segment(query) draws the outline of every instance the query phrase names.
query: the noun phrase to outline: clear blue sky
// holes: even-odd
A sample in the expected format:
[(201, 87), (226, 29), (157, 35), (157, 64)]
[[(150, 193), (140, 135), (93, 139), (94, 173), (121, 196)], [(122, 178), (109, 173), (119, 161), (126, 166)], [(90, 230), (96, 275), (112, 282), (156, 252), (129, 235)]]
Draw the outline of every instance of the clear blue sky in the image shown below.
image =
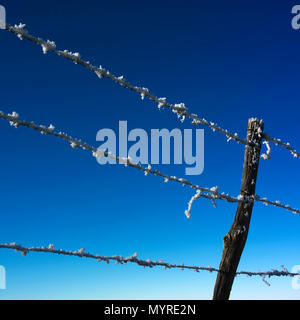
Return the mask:
[[(124, 75), (132, 84), (148, 87), (151, 91), (173, 103), (184, 102), (191, 111), (245, 137), (248, 118), (254, 116), (264, 119), (266, 132), (289, 142), (299, 149), (299, 82), (300, 31), (291, 29), (291, 8), (298, 2), (292, 1), (150, 1), (11, 1), (0, 1), (7, 9), (7, 22), (11, 24), (25, 23), (30, 33), (56, 42), (58, 48), (81, 52), (82, 57), (96, 65), (101, 65), (117, 75)], [(15, 242), (28, 246), (46, 246), (51, 242), (58, 248), (74, 250), (84, 247), (86, 251), (107, 255), (129, 255), (137, 251), (141, 258), (180, 263), (218, 267), (222, 251), (222, 240), (232, 224), (236, 206), (218, 201), (217, 210), (205, 199), (195, 201), (190, 221), (185, 218), (184, 211), (194, 191), (175, 183), (162, 183), (160, 179), (123, 166), (100, 166), (88, 152), (72, 149), (64, 141), (23, 128), (14, 129), (1, 119), (0, 223), (1, 242)], [(46, 125), (53, 124), (57, 128), (96, 146), (96, 132), (103, 127), (117, 129), (119, 120), (127, 120), (129, 129), (142, 128), (148, 131), (152, 128), (192, 128), (189, 120), (182, 124), (167, 110), (159, 111), (151, 101), (142, 101), (138, 95), (122, 88), (107, 79), (100, 80), (91, 72), (51, 53), (43, 54), (41, 48), (0, 29), (0, 78), (1, 110), (8, 112), (17, 111), (22, 118)], [(178, 270), (144, 269), (133, 264), (125, 266), (101, 263), (78, 258), (32, 253), (25, 257), (8, 250), (0, 250), (0, 262), (7, 270), (7, 290), (0, 290), (0, 299), (211, 299), (216, 275), (205, 272), (199, 273)], [(283, 264), (289, 269), (300, 263), (300, 246), (299, 237), (300, 217), (281, 209), (255, 204), (248, 240), (238, 270), (261, 271), (278, 268)], [(205, 128), (205, 169), (201, 176), (186, 177), (203, 186), (219, 186), (221, 190), (237, 196), (239, 192), (244, 148)], [(256, 192), (263, 196), (299, 207), (299, 159), (292, 158), (287, 150), (272, 147), (272, 160), (261, 161)], [(271, 279), (271, 287), (267, 287), (260, 279), (241, 276), (234, 282), (231, 299), (300, 299), (300, 290), (293, 290), (290, 278)], [(155, 168), (172, 175), (184, 176), (184, 165), (159, 165)]]

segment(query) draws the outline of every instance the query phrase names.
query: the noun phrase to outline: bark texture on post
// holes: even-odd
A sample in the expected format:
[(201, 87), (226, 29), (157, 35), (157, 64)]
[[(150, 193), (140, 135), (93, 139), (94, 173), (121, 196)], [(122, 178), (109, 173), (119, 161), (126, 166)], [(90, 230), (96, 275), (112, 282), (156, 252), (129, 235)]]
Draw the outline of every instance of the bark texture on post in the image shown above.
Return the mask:
[[(229, 298), (236, 271), (247, 239), (249, 227), (253, 206), (253, 202), (251, 203), (239, 203), (233, 223), (229, 231), (225, 236), (223, 240), (223, 251), (218, 274), (214, 289), (213, 300), (228, 300)], [(251, 118), (248, 123), (247, 140), (256, 144), (259, 147), (246, 146), (245, 151), (241, 189), (240, 194), (245, 197), (254, 195), (259, 164), (260, 155), (262, 140), (262, 133), (264, 128), (264, 124), (262, 120)]]

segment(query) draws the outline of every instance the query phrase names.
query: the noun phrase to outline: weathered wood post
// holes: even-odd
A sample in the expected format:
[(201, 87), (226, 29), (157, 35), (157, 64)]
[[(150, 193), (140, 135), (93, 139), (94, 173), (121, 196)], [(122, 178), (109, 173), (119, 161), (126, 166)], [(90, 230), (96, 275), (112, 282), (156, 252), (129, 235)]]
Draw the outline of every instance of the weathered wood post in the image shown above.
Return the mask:
[[(218, 273), (214, 289), (213, 300), (228, 300), (237, 269), (247, 238), (250, 222), (253, 206), (253, 202), (249, 203), (241, 202), (238, 205), (235, 217), (232, 225), (229, 231), (225, 236), (223, 240), (223, 251), (219, 269), (221, 272)], [(248, 122), (247, 139), (250, 144), (245, 147), (244, 161), (240, 195), (246, 198), (255, 194), (256, 182), (259, 164), (262, 141), (262, 135), (264, 127), (263, 121), (255, 118), (250, 118)]]

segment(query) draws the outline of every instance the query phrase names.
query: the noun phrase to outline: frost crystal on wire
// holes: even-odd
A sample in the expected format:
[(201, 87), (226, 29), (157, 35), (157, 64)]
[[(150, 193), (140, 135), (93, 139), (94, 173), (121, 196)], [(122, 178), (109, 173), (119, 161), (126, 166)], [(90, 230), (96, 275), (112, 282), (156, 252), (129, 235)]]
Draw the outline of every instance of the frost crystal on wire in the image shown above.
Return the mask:
[(24, 29), (26, 25), (21, 23), (18, 24), (20, 25), (14, 25), (14, 27), (13, 27), (17, 32), (17, 37), (21, 40), (23, 40), (23, 34), (28, 32), (25, 30)]
[(268, 141), (266, 140), (262, 142), (264, 143), (262, 144), (265, 144), (267, 148), (267, 149), (266, 153), (262, 154), (261, 157), (262, 158), (265, 160), (270, 159), (271, 159), (270, 152), (271, 154), (271, 149)]
[(55, 130), (55, 128), (51, 123), (48, 128), (48, 130), (53, 131)]
[[(19, 118), (19, 114), (14, 111), (13, 110), (12, 114), (8, 114), (9, 116), (14, 118), (17, 119)], [(10, 125), (15, 127), (16, 128), (18, 127), (18, 123), (14, 121), (9, 121), (9, 123)]]
[(193, 202), (197, 199), (201, 197), (201, 191), (199, 190), (197, 190), (195, 195), (191, 198), (188, 204), (188, 208), (189, 209), (185, 210), (185, 214), (188, 219), (190, 219), (191, 215), (190, 214), (192, 207)]
[(159, 98), (158, 101), (159, 101), (158, 106), (159, 109), (165, 105), (166, 103), (166, 98), (165, 97), (163, 98)]
[(56, 45), (54, 41), (47, 40), (47, 42), (42, 42), (41, 45), (43, 53), (46, 54), (49, 49), (55, 49), (56, 47)]
[(141, 98), (143, 101), (144, 99), (147, 93), (148, 95), (149, 93), (149, 92), (148, 88), (144, 88), (143, 86), (142, 90), (141, 94), (140, 92)]

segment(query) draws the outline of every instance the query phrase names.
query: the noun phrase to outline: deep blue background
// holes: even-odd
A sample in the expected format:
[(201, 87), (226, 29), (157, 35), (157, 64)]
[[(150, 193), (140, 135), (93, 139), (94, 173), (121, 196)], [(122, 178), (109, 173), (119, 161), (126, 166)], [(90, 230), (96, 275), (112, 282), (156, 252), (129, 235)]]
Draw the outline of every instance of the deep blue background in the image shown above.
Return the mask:
[[(132, 84), (147, 87), (155, 94), (173, 103), (185, 102), (191, 111), (245, 137), (248, 118), (254, 116), (265, 120), (265, 129), (269, 134), (289, 142), (299, 149), (299, 80), (300, 31), (291, 28), (293, 1), (164, 1), (10, 1), (0, 1), (7, 9), (7, 22), (13, 24), (26, 23), (30, 34), (55, 41), (58, 49), (76, 51), (96, 65), (101, 65), (117, 75), (124, 75)], [(217, 210), (206, 199), (195, 201), (190, 221), (185, 218), (184, 211), (194, 191), (175, 183), (162, 183), (160, 179), (123, 166), (100, 166), (88, 152), (71, 149), (64, 141), (23, 128), (15, 129), (1, 120), (1, 137), (0, 182), (1, 242), (15, 242), (29, 246), (54, 244), (56, 248), (75, 250), (84, 247), (87, 251), (107, 255), (119, 254), (126, 256), (138, 251), (140, 258), (218, 267), (222, 251), (222, 239), (229, 229), (237, 206), (219, 201)], [(17, 111), (22, 118), (45, 125), (54, 124), (56, 128), (96, 146), (96, 132), (103, 127), (117, 129), (119, 120), (127, 120), (129, 129), (142, 128), (148, 131), (152, 128), (192, 128), (189, 120), (182, 124), (167, 110), (159, 111), (154, 103), (148, 100), (142, 101), (138, 95), (113, 83), (108, 79), (99, 80), (95, 74), (51, 53), (43, 54), (41, 48), (25, 40), (21, 41), (11, 33), (0, 29), (0, 80), (1, 110), (8, 112)], [(216, 274), (160, 269), (144, 269), (134, 265), (118, 266), (75, 258), (33, 253), (24, 258), (18, 253), (1, 249), (0, 262), (7, 270), (7, 290), (0, 290), (0, 299), (19, 298), (55, 299), (176, 298), (211, 299)], [(278, 269), (283, 264), (289, 269), (300, 263), (299, 250), (300, 217), (281, 209), (255, 204), (249, 236), (239, 268), (252, 271)], [(203, 175), (188, 178), (202, 186), (219, 186), (221, 190), (236, 196), (239, 192), (244, 148), (205, 127), (205, 167)], [(261, 161), (257, 187), (257, 194), (299, 207), (299, 159), (294, 159), (285, 149), (272, 147), (272, 160)], [(300, 291), (292, 289), (290, 278), (271, 279), (272, 287), (268, 287), (259, 279), (242, 276), (236, 279), (231, 299), (300, 299)], [(184, 176), (184, 166), (161, 165), (156, 167), (171, 175)]]

